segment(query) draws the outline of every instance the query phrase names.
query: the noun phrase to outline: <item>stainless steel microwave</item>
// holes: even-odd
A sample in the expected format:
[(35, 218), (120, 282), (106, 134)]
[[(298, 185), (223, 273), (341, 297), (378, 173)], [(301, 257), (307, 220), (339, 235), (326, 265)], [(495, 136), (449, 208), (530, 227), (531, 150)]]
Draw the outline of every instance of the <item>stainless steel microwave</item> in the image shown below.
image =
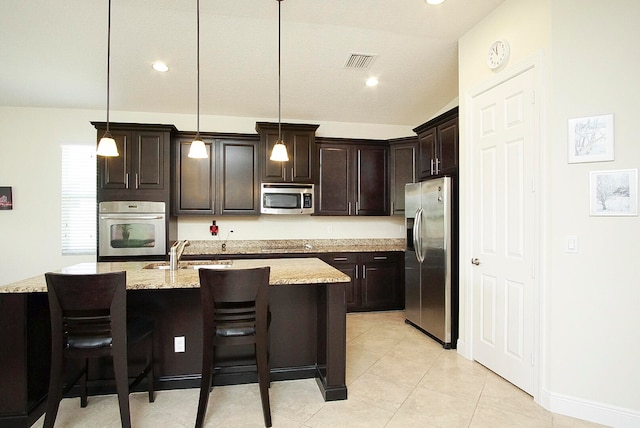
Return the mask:
[(314, 214), (314, 184), (288, 183), (261, 183), (261, 214)]

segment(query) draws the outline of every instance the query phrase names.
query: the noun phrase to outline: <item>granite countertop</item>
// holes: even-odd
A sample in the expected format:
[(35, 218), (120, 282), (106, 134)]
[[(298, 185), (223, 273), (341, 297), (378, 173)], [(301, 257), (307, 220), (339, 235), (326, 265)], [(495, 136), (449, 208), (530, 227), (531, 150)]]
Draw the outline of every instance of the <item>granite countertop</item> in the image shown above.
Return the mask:
[(328, 239), (304, 240), (222, 240), (213, 238), (209, 240), (190, 240), (190, 245), (184, 248), (184, 256), (216, 255), (263, 254), (307, 254), (353, 252), (373, 252), (406, 251), (405, 239), (338, 239), (334, 240)]
[[(116, 262), (82, 263), (61, 269), (57, 272), (74, 274), (89, 273), (103, 273), (123, 270), (127, 272), (127, 290), (155, 289), (198, 288), (199, 284), (198, 270), (193, 266), (228, 269), (271, 266), (269, 285), (278, 286), (300, 284), (344, 283), (351, 282), (350, 277), (317, 258), (279, 258), (277, 259), (250, 259), (222, 261), (180, 262), (181, 268), (174, 271), (166, 269), (144, 269), (148, 265), (159, 265), (154, 262)], [(47, 291), (45, 278), (43, 274), (37, 276), (0, 287), (0, 293), (24, 293), (43, 292)]]

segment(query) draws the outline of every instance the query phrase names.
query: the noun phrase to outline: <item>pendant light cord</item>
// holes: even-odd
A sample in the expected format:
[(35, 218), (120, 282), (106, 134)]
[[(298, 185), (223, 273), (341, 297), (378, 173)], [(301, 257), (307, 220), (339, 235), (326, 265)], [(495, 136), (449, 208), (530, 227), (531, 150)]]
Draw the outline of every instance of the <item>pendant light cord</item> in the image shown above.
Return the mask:
[(281, 131), (281, 4), (282, 0), (278, 0), (278, 142), (282, 142)]
[(110, 47), (111, 17), (111, 0), (109, 0), (108, 5), (108, 32), (107, 55), (107, 117), (106, 130), (106, 134), (109, 134), (109, 121), (110, 99)]
[(200, 109), (200, 0), (197, 0), (197, 130), (196, 137), (199, 141), (200, 137), (199, 131), (200, 125), (200, 113), (199, 115)]

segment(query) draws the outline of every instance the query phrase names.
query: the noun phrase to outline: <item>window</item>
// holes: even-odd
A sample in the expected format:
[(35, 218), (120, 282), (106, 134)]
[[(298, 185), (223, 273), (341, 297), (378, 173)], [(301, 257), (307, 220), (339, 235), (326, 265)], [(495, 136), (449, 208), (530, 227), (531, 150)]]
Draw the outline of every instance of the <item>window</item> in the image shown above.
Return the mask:
[(62, 224), (62, 255), (96, 254), (96, 162), (95, 145), (62, 145), (62, 173), (61, 188)]

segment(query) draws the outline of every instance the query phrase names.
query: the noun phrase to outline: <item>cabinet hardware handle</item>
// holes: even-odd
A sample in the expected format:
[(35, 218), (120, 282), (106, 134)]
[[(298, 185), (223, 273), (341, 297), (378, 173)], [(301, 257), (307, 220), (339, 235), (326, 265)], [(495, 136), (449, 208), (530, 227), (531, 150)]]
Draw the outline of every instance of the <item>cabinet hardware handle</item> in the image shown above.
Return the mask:
[(355, 268), (355, 279), (358, 279), (359, 277), (358, 273), (359, 273), (358, 265), (356, 265)]
[(355, 215), (359, 215), (359, 201), (356, 201), (355, 204)]
[(388, 257), (384, 256), (374, 256), (374, 260), (387, 260)]
[(348, 205), (348, 215), (351, 215), (351, 202), (349, 202)]
[(433, 157), (430, 161), (430, 174), (433, 175), (434, 175), (434, 161)]
[(363, 265), (362, 274), (362, 279), (366, 279), (366, 264)]
[(129, 189), (129, 173), (126, 173), (125, 176), (125, 188), (128, 189)]
[(347, 257), (334, 257), (333, 260), (336, 261), (346, 261), (347, 259)]
[(440, 169), (439, 167), (440, 163), (440, 159), (438, 158), (437, 157), (435, 162), (436, 170), (436, 174), (439, 174), (440, 173)]
[(292, 166), (291, 171), (291, 181), (294, 181), (294, 169)]
[(139, 189), (139, 177), (137, 172), (135, 175), (135, 188), (138, 189)]

